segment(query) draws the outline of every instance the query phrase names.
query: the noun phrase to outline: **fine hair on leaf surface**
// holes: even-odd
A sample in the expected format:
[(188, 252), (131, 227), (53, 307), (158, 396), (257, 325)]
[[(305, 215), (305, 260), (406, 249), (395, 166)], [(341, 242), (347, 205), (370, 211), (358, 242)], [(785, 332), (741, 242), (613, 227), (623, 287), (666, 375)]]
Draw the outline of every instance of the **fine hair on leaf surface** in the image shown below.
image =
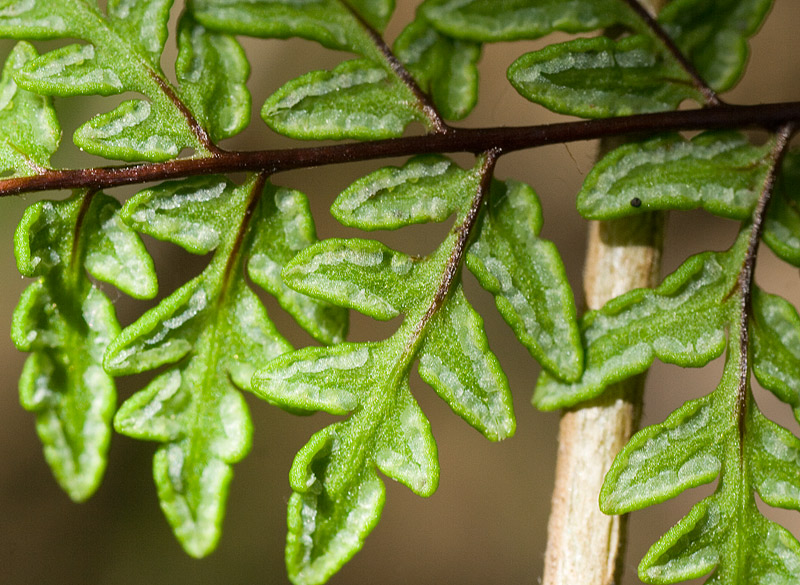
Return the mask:
[[(260, 494), (241, 494), (235, 470), (262, 467), (265, 480), (285, 487), (268, 505), (286, 506), (285, 572), (294, 585), (317, 585), (343, 578), (374, 539), (382, 512), (393, 516), (399, 487), (427, 499), (440, 491), (470, 494), (470, 479), (451, 474), (452, 436), (447, 410), (477, 431), (462, 440), (488, 439), (467, 456), (469, 474), (493, 475), (500, 440), (524, 441), (556, 419), (533, 411), (577, 410), (606, 400), (611, 386), (646, 372), (657, 361), (697, 369), (720, 357), (724, 370), (711, 387), (693, 386), (685, 404), (633, 435), (611, 466), (602, 487), (576, 486), (576, 497), (591, 499), (606, 514), (627, 514), (716, 480), (716, 487), (655, 541), (638, 566), (641, 581), (667, 584), (705, 576), (713, 584), (796, 583), (800, 578), (800, 545), (787, 526), (762, 515), (765, 506), (800, 511), (800, 319), (792, 294), (778, 293), (755, 269), (766, 248), (793, 282), (800, 262), (800, 151), (792, 142), (800, 120), (800, 101), (730, 106), (728, 92), (744, 75), (752, 38), (769, 16), (772, 0), (672, 0), (658, 13), (642, 0), (201, 0), (0, 0), (0, 37), (10, 40), (0, 79), (0, 195), (46, 193), (26, 201), (13, 238), (17, 269), (29, 281), (10, 317), (12, 343), (28, 355), (19, 375), (19, 403), (31, 414), (51, 473), (70, 499), (81, 502), (121, 482), (144, 494), (136, 480), (120, 479), (113, 453), (133, 449), (130, 439), (149, 442), (155, 498), (179, 546), (192, 558), (227, 555), (225, 512), (252, 508)], [(571, 196), (582, 219), (622, 225), (643, 213), (736, 224), (735, 234), (698, 248), (691, 233), (680, 235), (689, 252), (657, 286), (624, 292), (591, 311), (582, 311), (574, 271), (583, 262), (562, 244), (572, 237), (557, 214), (543, 145), (603, 139), (604, 149)], [(490, 534), (504, 523), (460, 502), (460, 518), (477, 532)], [(406, 522), (405, 540), (423, 542), (436, 519)], [(522, 106), (496, 127), (480, 123), (488, 108), (502, 112), (514, 99)], [(522, 126), (520, 121), (543, 108), (566, 117), (555, 123)], [(491, 68), (507, 67), (499, 96), (484, 97)], [(172, 253), (193, 255), (194, 274), (161, 263)], [(762, 403), (753, 381), (777, 399), (791, 425)], [(304, 63), (289, 74), (276, 66), (291, 51)], [(519, 503), (487, 501), (515, 514)]]

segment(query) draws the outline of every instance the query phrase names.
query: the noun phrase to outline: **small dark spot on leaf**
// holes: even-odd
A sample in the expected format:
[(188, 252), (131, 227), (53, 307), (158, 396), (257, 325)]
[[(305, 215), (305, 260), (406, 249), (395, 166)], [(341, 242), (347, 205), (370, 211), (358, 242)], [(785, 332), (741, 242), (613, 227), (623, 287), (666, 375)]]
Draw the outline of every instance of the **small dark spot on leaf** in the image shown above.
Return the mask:
[(630, 205), (635, 208), (639, 208), (641, 206), (642, 202), (640, 198), (636, 197), (635, 197), (630, 201)]

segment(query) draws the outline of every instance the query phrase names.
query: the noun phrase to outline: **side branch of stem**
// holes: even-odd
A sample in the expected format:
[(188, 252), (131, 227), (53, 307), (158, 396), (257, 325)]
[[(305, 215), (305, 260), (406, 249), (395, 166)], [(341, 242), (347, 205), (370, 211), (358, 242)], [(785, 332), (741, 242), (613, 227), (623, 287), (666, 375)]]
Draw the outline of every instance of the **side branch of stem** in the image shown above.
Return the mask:
[(648, 27), (691, 78), (692, 82), (696, 88), (703, 96), (708, 106), (719, 106), (724, 103), (702, 77), (692, 63), (686, 57), (656, 19), (648, 11), (638, 0), (624, 0), (637, 15)]
[(174, 105), (179, 110), (186, 120), (191, 130), (206, 150), (213, 156), (220, 154), (221, 150), (211, 139), (206, 130), (197, 120), (184, 103), (176, 94), (173, 88), (160, 75), (151, 70), (151, 76), (157, 84), (161, 90)]
[(467, 248), (479, 215), (490, 189), (497, 160), (501, 154), (499, 150), (493, 149), (484, 153), (484, 160), (480, 170), (480, 180), (477, 191), (461, 224), (454, 227), (457, 238), (432, 302), (416, 329), (421, 332), (433, 316), (442, 306), (451, 290), (457, 275), (463, 263)]
[(445, 133), (450, 129), (441, 116), (430, 97), (423, 91), (405, 66), (394, 54), (383, 38), (383, 36), (371, 26), (355, 11), (349, 8), (354, 17), (359, 21), (394, 74), (412, 93), (417, 101), (420, 108), (433, 129), (433, 133)]

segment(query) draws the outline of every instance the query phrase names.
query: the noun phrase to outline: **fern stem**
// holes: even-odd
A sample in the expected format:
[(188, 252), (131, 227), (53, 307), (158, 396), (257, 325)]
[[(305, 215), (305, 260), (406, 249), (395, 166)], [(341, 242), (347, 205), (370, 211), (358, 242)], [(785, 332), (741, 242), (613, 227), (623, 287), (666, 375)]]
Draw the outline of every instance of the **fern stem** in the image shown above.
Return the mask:
[(250, 189), (249, 200), (245, 212), (230, 250), (229, 254), (223, 274), (223, 282), (218, 302), (220, 304), (225, 302), (228, 290), (230, 286), (232, 278), (236, 270), (237, 264), (241, 262), (241, 249), (245, 241), (255, 209), (260, 201), (268, 177), (263, 174), (259, 174), (255, 179)]
[(498, 149), (491, 149), (484, 154), (484, 159), (480, 172), (480, 181), (478, 190), (462, 223), (454, 228), (458, 235), (456, 243), (452, 251), (432, 304), (427, 313), (424, 320), (426, 322), (441, 308), (463, 263), (469, 241), (473, 232), (479, 215), (490, 189), (496, 163), (501, 153)]
[(505, 153), (548, 145), (606, 138), (631, 134), (653, 134), (670, 131), (723, 129), (753, 127), (772, 129), (788, 122), (800, 122), (800, 101), (743, 106), (724, 105), (719, 107), (520, 127), (452, 128), (446, 133), (363, 142), (278, 150), (242, 151), (222, 151), (210, 157), (178, 159), (159, 163), (145, 163), (122, 166), (58, 170), (49, 170), (38, 175), (0, 179), (0, 197), (28, 192), (80, 188), (102, 189), (191, 176), (243, 172), (257, 172), (269, 175), (279, 172), (312, 167), (419, 154), (465, 152), (477, 154), (497, 148)]
[(96, 193), (96, 190), (88, 190), (85, 194), (82, 200), (80, 209), (78, 214), (73, 232), (73, 237), (72, 250), (70, 262), (70, 268), (71, 278), (74, 282), (81, 273), (83, 268), (80, 264), (81, 257), (83, 253), (81, 242), (81, 235), (85, 217), (89, 210), (92, 201)]
[(479, 216), (488, 196), (497, 161), (502, 153), (496, 149), (492, 149), (483, 154), (483, 162), (480, 169), (480, 181), (477, 190), (463, 219), (460, 224), (454, 226), (453, 230), (457, 236), (441, 276), (440, 282), (429, 306), (419, 322), (414, 326), (411, 336), (406, 344), (407, 352), (410, 356), (412, 350), (418, 343), (431, 320), (445, 303), (453, 288), (453, 284), (458, 282), (457, 277), (463, 265), (466, 252)]

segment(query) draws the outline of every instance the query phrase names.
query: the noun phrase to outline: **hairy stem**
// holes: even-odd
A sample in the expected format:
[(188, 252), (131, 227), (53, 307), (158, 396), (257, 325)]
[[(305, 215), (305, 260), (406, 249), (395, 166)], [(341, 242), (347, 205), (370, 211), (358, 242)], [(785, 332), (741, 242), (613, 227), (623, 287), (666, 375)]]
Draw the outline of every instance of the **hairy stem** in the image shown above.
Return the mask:
[(70, 263), (70, 269), (75, 280), (77, 280), (76, 275), (80, 274), (83, 269), (79, 261), (83, 252), (81, 245), (81, 234), (85, 218), (91, 205), (93, 199), (96, 194), (97, 190), (88, 190), (84, 196), (79, 211), (73, 233), (73, 239)]
[(497, 160), (502, 153), (497, 148), (484, 153), (484, 159), (480, 174), (480, 181), (477, 192), (474, 197), (462, 223), (454, 228), (457, 235), (456, 241), (447, 263), (435, 295), (428, 309), (414, 331), (414, 336), (419, 336), (435, 314), (444, 304), (453, 287), (453, 283), (462, 267), (465, 255), (480, 212), (483, 207), (489, 192)]
[[(759, 246), (763, 232), (766, 215), (772, 196), (780, 167), (795, 126), (790, 123), (780, 128), (776, 134), (774, 146), (770, 154), (770, 169), (762, 187), (761, 195), (752, 216), (752, 226), (745, 259), (739, 275), (738, 284), (741, 296), (740, 350), (741, 354), (737, 413), (739, 426), (740, 438), (744, 435), (751, 366), (749, 335), (749, 322), (752, 316), (752, 298), (755, 269)], [(740, 447), (745, 443), (740, 440)]]
[(702, 110), (689, 110), (582, 121), (520, 127), (468, 128), (451, 128), (445, 133), (363, 142), (278, 150), (242, 151), (221, 151), (210, 157), (180, 159), (159, 163), (146, 163), (123, 166), (59, 170), (50, 170), (38, 175), (0, 179), (0, 196), (40, 191), (80, 188), (103, 189), (190, 176), (242, 172), (274, 173), (312, 167), (419, 154), (464, 152), (479, 153), (497, 149), (505, 153), (548, 145), (606, 138), (631, 134), (652, 134), (670, 131), (760, 127), (772, 130), (788, 122), (800, 122), (800, 101), (746, 106), (723, 106)]
[(235, 240), (229, 254), (224, 272), (223, 283), (219, 299), (219, 303), (223, 303), (230, 285), (235, 269), (236, 264), (241, 261), (240, 254), (243, 245), (250, 225), (253, 214), (261, 198), (266, 183), (268, 178), (265, 174), (259, 174), (250, 189), (249, 200), (243, 219), (239, 226)]

